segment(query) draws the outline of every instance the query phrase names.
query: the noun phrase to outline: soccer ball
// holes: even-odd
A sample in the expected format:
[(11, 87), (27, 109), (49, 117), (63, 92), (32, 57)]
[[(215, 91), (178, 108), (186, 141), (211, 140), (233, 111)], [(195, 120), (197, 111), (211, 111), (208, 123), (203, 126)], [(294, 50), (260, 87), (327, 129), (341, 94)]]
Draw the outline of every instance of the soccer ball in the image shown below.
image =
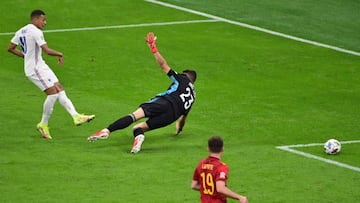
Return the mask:
[(324, 150), (326, 154), (333, 155), (338, 154), (341, 150), (341, 144), (338, 140), (334, 139), (329, 139), (329, 140), (325, 142), (324, 146)]

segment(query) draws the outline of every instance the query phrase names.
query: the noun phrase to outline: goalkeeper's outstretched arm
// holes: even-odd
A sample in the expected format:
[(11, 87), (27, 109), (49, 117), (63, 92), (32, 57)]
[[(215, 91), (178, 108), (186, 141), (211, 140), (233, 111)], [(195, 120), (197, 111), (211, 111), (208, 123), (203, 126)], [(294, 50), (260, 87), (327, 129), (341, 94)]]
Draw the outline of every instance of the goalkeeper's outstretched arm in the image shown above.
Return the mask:
[(167, 74), (170, 70), (171, 69), (168, 65), (166, 61), (162, 55), (159, 52), (156, 46), (156, 36), (153, 35), (155, 34), (151, 32), (150, 31), (145, 39), (145, 40), (149, 46), (157, 62), (163, 71)]

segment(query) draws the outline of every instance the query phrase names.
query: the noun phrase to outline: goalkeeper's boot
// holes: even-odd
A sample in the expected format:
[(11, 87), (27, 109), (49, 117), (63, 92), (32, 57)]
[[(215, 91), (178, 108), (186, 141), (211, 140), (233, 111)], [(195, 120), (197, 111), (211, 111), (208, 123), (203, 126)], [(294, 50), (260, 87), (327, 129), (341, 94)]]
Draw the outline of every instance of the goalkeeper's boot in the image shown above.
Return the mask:
[(103, 129), (88, 137), (87, 140), (90, 142), (97, 141), (95, 140), (102, 139), (107, 139), (109, 136), (110, 132), (109, 130), (105, 128), (106, 129)]
[(77, 127), (78, 126), (86, 122), (89, 122), (95, 118), (95, 115), (89, 115), (79, 114), (73, 117), (74, 123)]
[(134, 154), (138, 153), (141, 149), (142, 143), (144, 142), (145, 136), (141, 134), (140, 134), (134, 138), (134, 141), (132, 149), (131, 148), (131, 153), (135, 153)]
[(37, 124), (37, 128), (40, 132), (41, 133), (43, 138), (48, 139), (52, 139), (52, 138), (50, 134), (48, 125), (44, 124), (41, 122)]

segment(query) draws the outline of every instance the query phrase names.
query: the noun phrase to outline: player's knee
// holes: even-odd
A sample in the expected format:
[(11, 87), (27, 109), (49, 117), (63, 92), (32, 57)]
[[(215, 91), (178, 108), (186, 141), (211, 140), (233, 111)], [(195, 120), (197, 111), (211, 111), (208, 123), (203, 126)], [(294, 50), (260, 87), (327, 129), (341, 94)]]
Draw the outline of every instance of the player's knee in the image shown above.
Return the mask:
[(44, 91), (47, 95), (51, 95), (59, 93), (58, 92), (55, 86), (51, 86), (53, 87), (48, 88), (45, 90)]
[(59, 92), (64, 90), (64, 89), (62, 85), (58, 82), (57, 81), (54, 85), (58, 93)]
[(133, 126), (132, 130), (134, 131), (139, 128), (140, 128), (144, 131), (147, 131), (149, 128), (146, 122), (142, 122), (140, 123), (139, 123)]

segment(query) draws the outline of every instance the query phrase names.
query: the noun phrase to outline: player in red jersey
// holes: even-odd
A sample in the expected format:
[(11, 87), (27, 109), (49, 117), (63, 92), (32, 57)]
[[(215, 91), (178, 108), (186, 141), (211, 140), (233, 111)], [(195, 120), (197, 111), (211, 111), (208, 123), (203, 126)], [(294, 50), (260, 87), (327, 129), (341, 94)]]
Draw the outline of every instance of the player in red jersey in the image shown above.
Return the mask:
[(224, 149), (223, 146), (223, 141), (221, 137), (217, 136), (212, 136), (208, 141), (208, 149), (210, 154), (206, 159), (201, 160), (194, 172), (191, 187), (192, 189), (200, 191), (200, 195), (201, 203), (227, 203), (226, 197), (236, 199), (242, 203), (248, 203), (247, 197), (236, 193), (229, 189), (226, 185), (228, 174), (228, 166), (221, 161), (221, 155)]

